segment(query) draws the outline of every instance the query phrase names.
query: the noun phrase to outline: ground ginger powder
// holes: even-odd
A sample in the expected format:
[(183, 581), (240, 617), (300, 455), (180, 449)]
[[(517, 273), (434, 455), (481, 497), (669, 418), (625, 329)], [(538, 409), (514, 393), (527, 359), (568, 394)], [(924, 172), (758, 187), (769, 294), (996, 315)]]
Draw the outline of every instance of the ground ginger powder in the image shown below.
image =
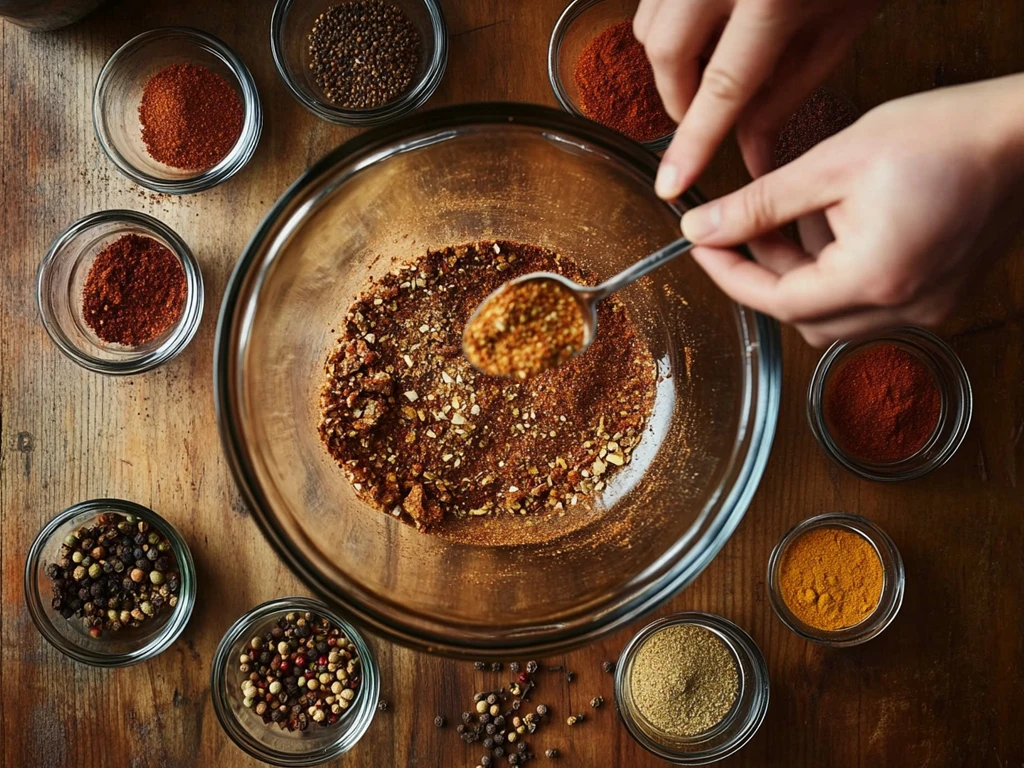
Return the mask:
[(795, 540), (788, 548), (781, 564), (779, 581), (782, 598), (789, 609), (803, 623), (822, 631), (836, 631), (856, 625), (870, 616), (878, 606), (883, 586), (884, 572), (880, 557), (870, 542), (857, 533), (839, 528), (819, 528), (808, 531)]

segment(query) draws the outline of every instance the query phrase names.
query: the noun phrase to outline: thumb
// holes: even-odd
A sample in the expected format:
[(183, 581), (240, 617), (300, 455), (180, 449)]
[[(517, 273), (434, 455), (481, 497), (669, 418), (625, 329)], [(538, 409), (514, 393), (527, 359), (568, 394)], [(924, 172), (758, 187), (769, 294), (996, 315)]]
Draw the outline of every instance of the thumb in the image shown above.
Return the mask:
[(684, 237), (698, 244), (721, 247), (734, 246), (768, 233), (801, 216), (828, 207), (840, 199), (837, 181), (838, 174), (833, 150), (829, 150), (824, 142), (796, 160), (759, 178), (735, 192), (686, 212), (681, 220)]

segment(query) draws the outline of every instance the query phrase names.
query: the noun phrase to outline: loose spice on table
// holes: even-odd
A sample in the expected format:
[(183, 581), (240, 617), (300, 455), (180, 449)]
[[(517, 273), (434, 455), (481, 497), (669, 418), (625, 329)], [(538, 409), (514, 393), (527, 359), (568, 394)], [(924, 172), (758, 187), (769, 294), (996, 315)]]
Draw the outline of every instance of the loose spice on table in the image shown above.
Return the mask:
[(525, 379), (556, 367), (572, 357), (583, 348), (585, 325), (582, 309), (571, 291), (556, 280), (540, 278), (506, 285), (485, 300), (466, 327), (463, 339), (464, 352), (471, 363), (483, 372), (491, 375)]
[(879, 604), (884, 582), (884, 572), (881, 559), (871, 543), (858, 533), (846, 529), (825, 527), (809, 530), (801, 535), (787, 547), (780, 565), (779, 586), (781, 596), (789, 609), (800, 621), (819, 630), (836, 631), (856, 625), (870, 616)]
[(252, 710), (268, 725), (276, 724), (282, 730), (305, 731), (313, 724), (325, 727), (336, 723), (355, 700), (361, 685), (361, 661), (355, 646), (342, 630), (325, 617), (309, 612), (289, 612), (265, 633), (252, 636), (239, 658), (239, 671), (244, 677), (240, 684), (244, 706)]
[(402, 9), (384, 0), (357, 0), (332, 6), (318, 16), (309, 35), (309, 70), (328, 101), (347, 109), (372, 109), (391, 102), (408, 90), (419, 68), (422, 44), (419, 32)]
[(202, 170), (214, 166), (230, 152), (241, 134), (244, 120), (244, 109), (236, 89), (220, 75), (203, 66), (187, 62), (168, 66), (151, 76), (144, 85), (139, 111), (143, 141), (150, 156), (163, 164), (182, 170)]
[(478, 373), (462, 355), (461, 344), (465, 322), (486, 295), (512, 277), (535, 271), (552, 271), (588, 285), (595, 279), (569, 259), (542, 248), (501, 241), (465, 245), (433, 251), (374, 280), (349, 310), (337, 351), (329, 357), (321, 404), (320, 436), (363, 501), (426, 530), (459, 521), (470, 522), (484, 518), (509, 517), (518, 525), (529, 516), (566, 514), (604, 489), (615, 470), (629, 463), (633, 449), (639, 444), (654, 398), (655, 365), (624, 306), (613, 297), (600, 304), (598, 336), (586, 353), (527, 381), (513, 381)]
[(636, 653), (630, 673), (631, 697), (640, 715), (657, 730), (670, 736), (691, 737), (706, 732), (722, 721), (732, 709), (739, 693), (739, 676), (733, 655), (723, 641), (714, 633), (703, 627), (691, 624), (678, 624), (664, 627), (647, 638)]
[(134, 347), (156, 339), (178, 321), (184, 308), (187, 292), (186, 274), (177, 256), (155, 239), (137, 234), (126, 234), (103, 248), (94, 260), (87, 275), (82, 294), (82, 313), (84, 321), (102, 341)]
[(810, 96), (785, 123), (777, 138), (774, 150), (775, 166), (780, 167), (794, 160), (821, 142), (851, 125), (859, 118), (859, 112), (848, 100), (828, 88), (818, 88)]
[(934, 375), (927, 365), (912, 353), (894, 344), (878, 343), (853, 353), (834, 370), (825, 385), (823, 405), (825, 421), (831, 436), (843, 451), (859, 459), (876, 463), (890, 463), (908, 459), (924, 447), (934, 432), (939, 420), (941, 409), (941, 397)]
[(44, 568), (53, 592), (51, 607), (66, 619), (81, 618), (90, 635), (98, 639), (106, 631), (117, 632), (125, 628), (136, 628), (159, 616), (165, 605), (172, 608), (177, 604), (180, 579), (170, 540), (149, 523), (129, 515), (104, 513), (88, 524), (68, 535), (61, 546), (59, 559)]
[(651, 141), (670, 134), (676, 127), (674, 120), (666, 113), (656, 87), (652, 68), (643, 47), (633, 34), (631, 21), (622, 21), (603, 30), (586, 46), (575, 63), (574, 78), (580, 109), (588, 118), (614, 129), (637, 141)]

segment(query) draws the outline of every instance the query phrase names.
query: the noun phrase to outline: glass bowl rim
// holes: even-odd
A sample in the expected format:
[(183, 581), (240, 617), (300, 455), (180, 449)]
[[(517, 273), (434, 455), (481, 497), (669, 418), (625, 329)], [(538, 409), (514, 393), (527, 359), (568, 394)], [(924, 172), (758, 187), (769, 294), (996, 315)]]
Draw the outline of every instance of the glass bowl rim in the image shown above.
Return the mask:
[[(241, 170), (254, 155), (262, 132), (263, 118), (262, 107), (255, 81), (249, 69), (235, 51), (214, 35), (195, 28), (184, 26), (166, 26), (147, 30), (131, 38), (117, 48), (108, 58), (101, 69), (93, 89), (92, 114), (94, 131), (102, 151), (121, 173), (140, 186), (161, 193), (178, 195), (191, 194), (209, 189), (229, 179)], [(219, 58), (231, 71), (242, 94), (245, 117), (241, 133), (232, 148), (218, 163), (191, 176), (175, 179), (163, 179), (144, 172), (127, 161), (109, 139), (103, 107), (100, 96), (103, 87), (126, 56), (157, 40), (178, 38), (209, 51)]]
[(432, 57), (420, 79), (397, 98), (378, 107), (364, 110), (356, 110), (333, 106), (326, 102), (310, 98), (296, 82), (286, 62), (284, 32), (285, 20), (293, 5), (303, 0), (276, 0), (272, 13), (270, 32), (270, 47), (276, 71), (293, 97), (308, 110), (321, 119), (334, 124), (356, 127), (371, 127), (381, 125), (415, 110), (428, 101), (442, 81), (448, 62), (448, 34), (446, 20), (438, 0), (417, 0), (425, 6), (430, 17), (434, 44)]
[[(76, 503), (59, 513), (42, 528), (33, 540), (26, 557), (23, 581), (24, 596), (33, 624), (47, 642), (72, 660), (95, 667), (110, 668), (124, 667), (152, 659), (170, 647), (179, 637), (189, 622), (194, 608), (197, 589), (197, 576), (193, 559), (187, 543), (175, 527), (152, 509), (130, 501), (114, 498), (97, 498)], [(180, 576), (179, 603), (171, 611), (170, 618), (157, 635), (138, 649), (118, 654), (100, 654), (77, 646), (55, 630), (44, 606), (37, 571), (43, 548), (60, 527), (76, 517), (84, 515), (98, 515), (107, 512), (136, 516), (158, 527), (170, 541)]]
[[(356, 627), (341, 617), (325, 603), (319, 600), (301, 596), (292, 596), (272, 599), (255, 606), (238, 617), (225, 632), (218, 644), (211, 664), (210, 681), (210, 694), (216, 716), (221, 728), (238, 748), (254, 758), (277, 765), (293, 767), (315, 766), (344, 754), (358, 742), (369, 728), (376, 713), (380, 690), (380, 671), (372, 650)], [(339, 722), (357, 720), (353, 732), (354, 738), (350, 744), (341, 740), (347, 734), (339, 727), (336, 740), (328, 746), (309, 753), (288, 753), (264, 746), (242, 728), (227, 702), (230, 696), (224, 680), (233, 646), (258, 624), (267, 620), (276, 613), (301, 610), (321, 614), (343, 630), (356, 647), (360, 655), (363, 680), (356, 698), (356, 703)]]
[[(55, 238), (38, 267), (36, 285), (36, 301), (42, 324), (53, 342), (66, 356), (85, 369), (102, 374), (115, 375), (136, 375), (153, 369), (174, 358), (184, 350), (195, 336), (201, 323), (205, 300), (202, 273), (198, 262), (183, 239), (167, 225), (148, 214), (124, 209), (110, 209), (89, 214), (74, 222)], [(54, 263), (61, 250), (75, 238), (92, 228), (109, 223), (132, 224), (160, 238), (170, 246), (185, 271), (187, 287), (186, 305), (176, 327), (159, 347), (151, 351), (115, 360), (108, 360), (88, 354), (72, 343), (57, 322), (47, 290), (50, 285)]]
[[(649, 623), (632, 636), (620, 654), (615, 669), (614, 692), (617, 712), (631, 737), (646, 750), (664, 760), (681, 765), (703, 765), (713, 763), (735, 754), (753, 738), (765, 720), (770, 701), (770, 674), (762, 651), (750, 635), (735, 623), (718, 615), (699, 611), (685, 611), (671, 614)], [(734, 657), (742, 655), (750, 667), (750, 676), (744, 673), (742, 666), (738, 669), (741, 685), (737, 700), (738, 704), (745, 689), (751, 690), (754, 697), (753, 704), (733, 738), (705, 753), (676, 752), (650, 738), (636, 724), (626, 708), (620, 702), (623, 696), (628, 663), (650, 637), (664, 628), (688, 624), (700, 626), (721, 638)], [(721, 722), (702, 736), (710, 739), (735, 722), (739, 712), (735, 707)]]
[[(780, 539), (770, 554), (765, 584), (774, 613), (790, 631), (811, 642), (831, 647), (848, 647), (864, 643), (878, 636), (894, 621), (902, 606), (905, 587), (905, 569), (901, 554), (890, 536), (876, 524), (864, 517), (846, 512), (826, 512), (808, 518), (791, 527)], [(851, 531), (865, 538), (878, 553), (882, 564), (885, 581), (892, 584), (884, 584), (879, 604), (873, 612), (858, 624), (836, 631), (819, 630), (800, 621), (789, 609), (781, 595), (775, 573), (785, 552), (803, 534), (811, 530), (831, 527), (840, 528)], [(886, 586), (893, 587), (886, 601)]]
[[(806, 396), (806, 419), (819, 446), (832, 460), (855, 475), (865, 479), (880, 482), (897, 482), (919, 478), (943, 466), (956, 454), (966, 437), (973, 416), (973, 393), (968, 374), (958, 355), (944, 339), (921, 327), (905, 325), (888, 329), (854, 339), (837, 340), (823, 353), (809, 380)], [(910, 346), (929, 359), (937, 357), (950, 368), (953, 401), (949, 402), (943, 393), (943, 403), (946, 407), (943, 419), (957, 419), (948, 440), (928, 461), (910, 465), (901, 470), (886, 471), (884, 465), (875, 466), (849, 455), (831, 437), (824, 418), (824, 387), (833, 369), (845, 356), (855, 354), (859, 348), (886, 341), (895, 342)], [(913, 456), (896, 465), (913, 460)]]
[[(569, 29), (587, 10), (606, 0), (572, 0), (561, 13), (552, 30), (547, 53), (547, 71), (549, 83), (555, 97), (562, 109), (569, 113), (586, 120), (591, 120), (580, 110), (569, 96), (558, 70), (558, 65), (563, 41)], [(637, 142), (651, 151), (657, 152), (667, 149), (676, 133), (674, 130), (667, 134), (652, 140)]]
[[(665, 573), (642, 589), (634, 589), (628, 599), (613, 595), (605, 604), (558, 624), (512, 633), (493, 641), (461, 640), (453, 635), (454, 624), (441, 624), (436, 618), (426, 630), (409, 620), (389, 620), (372, 600), (363, 600), (323, 581), (319, 573), (294, 547), (268, 511), (264, 495), (254, 475), (240, 429), (235, 371), (236, 351), (234, 327), (253, 266), (263, 246), (281, 235), (276, 231), (282, 219), (311, 209), (319, 198), (302, 199), (307, 192), (339, 168), (346, 167), (345, 179), (390, 155), (456, 136), (469, 126), (513, 126), (537, 129), (551, 141), (568, 141), (549, 132), (562, 132), (588, 142), (587, 149), (604, 153), (653, 181), (659, 158), (633, 141), (603, 126), (548, 107), (530, 104), (497, 102), (451, 106), (415, 115), (361, 134), (341, 145), (305, 171), (280, 197), (260, 223), (235, 266), (226, 286), (218, 320), (214, 356), (214, 388), (218, 426), (228, 463), (258, 526), (283, 562), (317, 595), (336, 605), (356, 623), (405, 646), (430, 653), (469, 658), (504, 658), (516, 654), (547, 655), (586, 644), (636, 620), (689, 584), (717, 554), (742, 520), (767, 465), (778, 417), (782, 374), (781, 335), (777, 321), (740, 305), (733, 305), (754, 336), (741, 335), (741, 348), (758, 350), (757, 361), (745, 360), (744, 422), (737, 433), (748, 447), (736, 460), (735, 478), (713, 502), (718, 506), (714, 515), (700, 514), (694, 524), (704, 526), (693, 536), (683, 537), (690, 549), (680, 558), (664, 555)], [(693, 206), (704, 200), (692, 187), (680, 198)], [(665, 203), (681, 216), (679, 205)], [(543, 630), (540, 640), (530, 633)]]

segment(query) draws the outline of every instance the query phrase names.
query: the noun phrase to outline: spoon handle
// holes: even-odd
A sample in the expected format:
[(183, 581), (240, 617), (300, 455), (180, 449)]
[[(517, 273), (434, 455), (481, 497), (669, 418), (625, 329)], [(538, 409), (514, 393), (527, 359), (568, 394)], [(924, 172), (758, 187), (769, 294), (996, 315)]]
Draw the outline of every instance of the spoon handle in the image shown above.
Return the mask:
[(613, 293), (625, 287), (677, 257), (690, 251), (694, 244), (685, 238), (680, 238), (644, 258), (587, 292), (590, 300), (596, 303)]

